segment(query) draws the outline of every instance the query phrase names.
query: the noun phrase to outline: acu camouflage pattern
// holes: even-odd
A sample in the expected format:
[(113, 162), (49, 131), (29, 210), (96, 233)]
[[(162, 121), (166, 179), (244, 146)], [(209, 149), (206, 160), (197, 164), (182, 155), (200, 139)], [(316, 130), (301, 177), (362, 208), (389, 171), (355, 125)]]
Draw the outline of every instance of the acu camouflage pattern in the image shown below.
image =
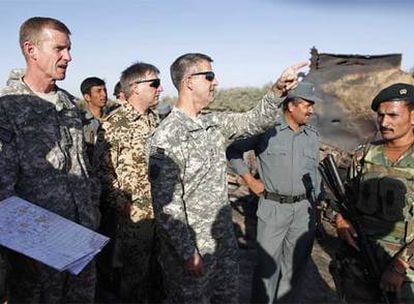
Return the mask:
[[(147, 143), (147, 152), (149, 159), (151, 188), (155, 215), (160, 232), (161, 246), (161, 262), (165, 276), (168, 301), (175, 302), (204, 302), (208, 300), (225, 303), (237, 302), (238, 280), (237, 246), (232, 225), (231, 209), (228, 200), (225, 148), (238, 137), (262, 133), (275, 122), (280, 110), (277, 105), (284, 99), (276, 97), (270, 92), (253, 110), (245, 113), (213, 113), (200, 116), (196, 119), (192, 119), (176, 108), (165, 118)], [(190, 258), (196, 251), (200, 254), (204, 262), (206, 274), (202, 279), (196, 279), (188, 274), (183, 267), (184, 261)]]
[[(358, 192), (358, 198), (356, 202), (356, 207), (360, 214), (361, 227), (368, 237), (382, 271), (388, 266), (392, 259), (405, 245), (409, 244), (403, 251), (401, 257), (414, 267), (414, 243), (410, 244), (414, 238), (414, 217), (413, 213), (414, 201), (414, 148), (412, 147), (393, 164), (384, 154), (384, 147), (382, 143), (373, 143), (366, 146), (362, 146), (355, 154), (350, 172), (351, 182), (357, 182), (356, 188)], [(372, 295), (372, 291), (376, 288), (371, 288), (365, 277), (365, 266), (358, 254), (350, 253), (348, 248), (343, 248), (339, 253), (339, 259), (337, 268), (342, 269), (343, 284), (347, 298), (363, 299), (368, 300)], [(414, 300), (414, 271), (410, 268), (405, 279), (402, 292), (397, 297), (403, 300), (409, 299)]]
[[(158, 116), (150, 110), (147, 114), (140, 115), (129, 102), (125, 104), (113, 112), (103, 121), (102, 129), (99, 133), (97, 148), (99, 156), (98, 170), (102, 184), (101, 208), (103, 215), (102, 228), (104, 232), (114, 239), (113, 248), (114, 252), (105, 254), (114, 255), (111, 263), (113, 268), (118, 268), (118, 286), (114, 292), (124, 301), (143, 302), (148, 299), (151, 280), (152, 261), (156, 245), (155, 227), (153, 211), (151, 201), (150, 184), (148, 180), (148, 171), (144, 151), (144, 145), (147, 138), (158, 124)], [(100, 268), (107, 268), (112, 266), (102, 264)], [(109, 269), (105, 272), (114, 271)]]
[[(74, 97), (65, 91), (57, 88), (58, 100), (56, 106), (35, 95), (22, 81), (9, 81), (9, 86), (0, 91), (0, 151), (0, 166), (2, 170), (0, 177), (0, 200), (16, 195), (91, 229), (96, 229), (100, 219), (97, 186), (90, 174), (91, 170), (84, 147), (81, 119), (74, 102)], [(9, 300), (19, 302), (64, 302), (68, 299), (75, 300), (78, 294), (81, 301), (93, 302), (94, 290), (90, 287), (95, 283), (95, 271), (93, 266), (83, 271), (81, 276), (75, 277), (66, 272), (59, 273), (27, 258), (18, 258), (16, 254), (10, 253), (10, 261), (21, 268), (20, 272), (12, 268), (9, 281), (10, 289)], [(34, 266), (39, 270), (35, 276), (18, 275), (27, 272)], [(13, 293), (13, 284), (19, 284), (19, 288), (26, 292)], [(53, 275), (56, 280), (44, 275), (46, 272)], [(63, 287), (67, 293), (61, 292)]]

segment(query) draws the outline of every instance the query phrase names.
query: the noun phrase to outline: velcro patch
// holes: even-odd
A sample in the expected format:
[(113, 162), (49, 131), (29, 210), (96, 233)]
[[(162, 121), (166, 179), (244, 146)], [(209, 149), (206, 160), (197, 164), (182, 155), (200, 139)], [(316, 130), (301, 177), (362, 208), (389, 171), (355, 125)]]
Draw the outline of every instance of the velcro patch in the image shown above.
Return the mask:
[(163, 159), (165, 155), (165, 149), (158, 147), (151, 147), (151, 151), (150, 156), (152, 158)]
[(153, 181), (157, 179), (159, 175), (160, 171), (160, 167), (156, 164), (151, 164), (149, 168), (149, 179)]

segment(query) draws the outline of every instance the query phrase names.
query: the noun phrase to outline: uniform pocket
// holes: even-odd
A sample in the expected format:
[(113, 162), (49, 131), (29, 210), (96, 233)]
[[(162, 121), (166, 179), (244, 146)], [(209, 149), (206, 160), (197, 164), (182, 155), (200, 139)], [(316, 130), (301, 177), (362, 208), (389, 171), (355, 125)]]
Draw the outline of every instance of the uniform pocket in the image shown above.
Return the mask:
[(259, 203), (257, 213), (257, 217), (263, 221), (266, 221), (273, 217), (275, 214), (275, 207), (273, 203), (265, 200), (266, 199), (262, 198), (261, 199)]
[(395, 221), (403, 220), (404, 218), (403, 210), (405, 206), (405, 196), (407, 192), (406, 186), (400, 180), (386, 177), (379, 180), (379, 196), (382, 208), (382, 217), (386, 220), (394, 222)]
[(360, 187), (359, 192), (359, 198), (357, 204), (357, 208), (361, 213), (369, 215), (373, 214), (377, 211), (379, 203), (378, 200), (378, 179), (376, 178), (374, 179), (369, 179), (363, 182)]

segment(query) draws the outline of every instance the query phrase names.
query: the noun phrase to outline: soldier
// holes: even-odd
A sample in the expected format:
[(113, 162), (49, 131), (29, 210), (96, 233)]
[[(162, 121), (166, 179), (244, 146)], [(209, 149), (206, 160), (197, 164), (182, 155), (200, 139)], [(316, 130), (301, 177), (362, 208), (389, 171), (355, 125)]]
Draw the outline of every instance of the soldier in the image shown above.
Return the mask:
[[(239, 141), (229, 147), (227, 154), (233, 169), (239, 174), (253, 193), (260, 197), (257, 213), (258, 220), (257, 225), (258, 259), (253, 279), (252, 294), (252, 303), (272, 303), (283, 299), (292, 301), (295, 293), (293, 288), (299, 280), (311, 253), (315, 232), (315, 213), (314, 206), (320, 193), (320, 178), (318, 173), (319, 153), (319, 134), (313, 127), (307, 124), (313, 112), (314, 101), (318, 101), (313, 84), (306, 82), (300, 82), (297, 87), (289, 92), (282, 105), (283, 115), (278, 118), (276, 125), (258, 136)], [(254, 149), (258, 162), (258, 167), (260, 178), (256, 179), (250, 172), (248, 167), (243, 160), (243, 153)]]
[[(34, 17), (25, 21), (20, 28), (20, 45), (26, 61), (27, 68), (22, 78), (1, 90), (0, 107), (0, 166), (2, 170), (0, 177), (0, 200), (15, 195), (29, 201), (91, 229), (96, 229), (99, 221), (98, 194), (89, 175), (90, 167), (84, 147), (81, 118), (73, 96), (58, 87), (56, 81), (64, 79), (71, 57), (70, 52), (71, 44), (69, 36), (70, 32), (66, 25), (56, 19), (44, 17)], [(67, 272), (59, 272), (31, 259), (10, 251), (8, 257), (12, 266), (8, 280), (8, 302), (13, 303), (62, 303), (75, 302), (90, 303), (94, 301), (95, 287), (95, 266), (93, 261), (76, 277)]]
[(297, 71), (308, 63), (300, 63), (285, 70), (270, 91), (254, 109), (245, 113), (215, 113), (200, 115), (201, 110), (209, 105), (214, 99), (218, 81), (211, 67), (212, 59), (207, 55), (196, 53), (181, 55), (171, 66), (171, 77), (179, 95), (176, 105), (171, 112), (161, 123), (146, 145), (149, 158), (151, 189), (155, 215), (160, 232), (161, 252), (161, 264), (163, 271), (168, 302), (179, 303), (238, 303), (238, 273), (237, 244), (232, 225), (231, 207), (228, 202), (227, 191), (225, 149), (235, 138), (245, 135), (253, 135), (264, 131), (274, 122), (279, 112), (278, 106), (287, 91), (297, 85)]
[(102, 79), (95, 77), (88, 77), (81, 84), (80, 89), (86, 104), (81, 110), (83, 127), (88, 156), (91, 163), (92, 163), (98, 130), (101, 125), (101, 120), (108, 114), (104, 111), (107, 101), (107, 92), (105, 83)]
[[(103, 130), (100, 134), (98, 150), (102, 150), (98, 169), (102, 184), (102, 206), (103, 216), (102, 225), (105, 232), (115, 239), (114, 250), (117, 259), (118, 277), (112, 277), (119, 286), (115, 292), (122, 302), (144, 302), (150, 299), (150, 292), (152, 275), (151, 268), (152, 259), (156, 248), (154, 217), (151, 203), (150, 186), (147, 175), (147, 167), (144, 155), (144, 143), (149, 134), (154, 130), (158, 123), (158, 118), (151, 108), (157, 104), (161, 93), (163, 89), (160, 82), (158, 69), (152, 65), (140, 62), (132, 65), (122, 72), (121, 82), (126, 101), (122, 106), (107, 117), (102, 126)], [(117, 231), (109, 231), (118, 225)]]
[(398, 83), (384, 89), (373, 99), (371, 107), (377, 114), (377, 122), (382, 139), (363, 146), (355, 153), (350, 175), (350, 184), (355, 195), (355, 206), (360, 221), (361, 233), (365, 234), (380, 271), (379, 282), (374, 282), (367, 277), (366, 263), (362, 256), (358, 246), (359, 237), (350, 222), (339, 213), (335, 217), (338, 235), (348, 244), (337, 252), (333, 270), (335, 279), (343, 299), (348, 302), (381, 302), (379, 288), (397, 301), (413, 303), (414, 299), (414, 258), (414, 220), (412, 210), (414, 202), (414, 187), (413, 183), (414, 169), (414, 85)]
[(122, 90), (121, 83), (122, 82), (118, 81), (115, 86), (114, 88), (113, 95), (116, 99), (116, 102), (121, 105), (125, 102), (126, 99), (125, 96), (124, 92)]

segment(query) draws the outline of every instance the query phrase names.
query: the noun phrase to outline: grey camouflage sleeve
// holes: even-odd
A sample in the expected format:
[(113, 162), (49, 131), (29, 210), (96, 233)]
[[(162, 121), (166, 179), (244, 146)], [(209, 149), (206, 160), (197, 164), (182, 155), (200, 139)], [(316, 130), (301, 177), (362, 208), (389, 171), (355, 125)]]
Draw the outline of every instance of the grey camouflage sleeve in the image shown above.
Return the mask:
[(12, 124), (8, 121), (5, 110), (1, 103), (1, 98), (0, 100), (0, 166), (1, 170), (0, 179), (0, 200), (5, 199), (15, 194), (14, 187), (17, 179), (18, 169), (18, 154), (16, 150), (16, 139), (15, 134), (12, 128)]
[(188, 260), (196, 251), (194, 240), (191, 235), (191, 229), (188, 224), (187, 220), (185, 204), (183, 197), (183, 184), (180, 175), (180, 167), (177, 159), (173, 154), (169, 154), (162, 148), (152, 146), (149, 157), (149, 177), (151, 184), (151, 191), (153, 203), (153, 207), (156, 219), (160, 227), (161, 238), (166, 237), (171, 245), (175, 248), (178, 254), (184, 260)]
[(280, 105), (286, 97), (278, 97), (272, 92), (270, 92), (264, 96), (257, 106), (256, 106), (250, 111), (242, 113), (224, 113), (216, 114), (217, 123), (221, 125), (222, 135), (228, 140), (228, 144), (241, 137), (251, 136), (262, 133), (272, 126), (276, 123), (276, 119), (280, 114), (282, 110)]

